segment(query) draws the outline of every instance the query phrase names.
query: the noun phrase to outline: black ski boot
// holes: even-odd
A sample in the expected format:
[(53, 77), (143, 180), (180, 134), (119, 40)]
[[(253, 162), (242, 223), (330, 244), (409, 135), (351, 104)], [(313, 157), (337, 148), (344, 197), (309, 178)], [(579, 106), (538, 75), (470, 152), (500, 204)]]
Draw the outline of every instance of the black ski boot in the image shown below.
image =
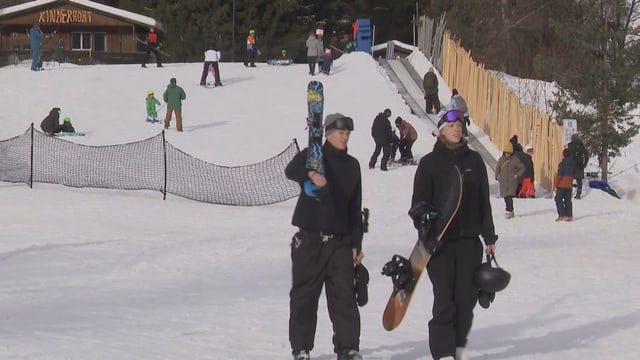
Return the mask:
[(344, 350), (338, 354), (337, 359), (338, 360), (363, 360), (363, 358), (359, 353), (358, 351), (354, 350)]

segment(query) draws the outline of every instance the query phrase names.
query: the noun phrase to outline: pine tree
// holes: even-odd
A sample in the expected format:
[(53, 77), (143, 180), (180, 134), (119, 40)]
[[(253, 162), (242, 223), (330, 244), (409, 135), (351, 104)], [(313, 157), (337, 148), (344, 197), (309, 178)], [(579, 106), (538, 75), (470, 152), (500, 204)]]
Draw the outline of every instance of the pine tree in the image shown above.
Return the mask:
[(599, 159), (603, 180), (607, 180), (609, 158), (620, 155), (620, 149), (628, 145), (639, 129), (629, 112), (640, 104), (640, 93), (636, 78), (640, 72), (640, 44), (633, 39), (639, 32), (634, 23), (640, 12), (639, 0), (594, 0), (592, 1), (564, 2), (556, 18), (551, 21), (553, 33), (557, 40), (554, 50), (565, 55), (545, 58), (539, 57), (536, 62), (539, 70), (554, 79), (562, 89), (561, 96), (555, 105), (559, 118), (574, 118), (578, 120), (578, 128), (589, 151)]

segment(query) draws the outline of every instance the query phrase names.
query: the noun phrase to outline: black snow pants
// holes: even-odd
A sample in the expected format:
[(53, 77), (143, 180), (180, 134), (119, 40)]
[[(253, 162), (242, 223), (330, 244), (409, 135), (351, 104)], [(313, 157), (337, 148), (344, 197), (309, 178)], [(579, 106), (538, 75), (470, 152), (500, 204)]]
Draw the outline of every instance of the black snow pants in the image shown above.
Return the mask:
[(387, 164), (390, 157), (391, 151), (391, 144), (389, 143), (387, 144), (377, 144), (372, 155), (370, 159), (369, 166), (370, 170), (374, 168), (381, 151), (382, 151), (382, 155), (380, 169), (387, 171)]
[(293, 353), (297, 353), (302, 350), (313, 350), (317, 320), (318, 302), (324, 284), (329, 315), (333, 327), (333, 341), (335, 353), (348, 349), (359, 350), (360, 324), (360, 316), (356, 301), (354, 284), (355, 272), (352, 251), (347, 238), (337, 236), (323, 239), (320, 233), (298, 232), (293, 237), (291, 247), (292, 271), (292, 286), (290, 292), (290, 304), (289, 337)]
[(448, 356), (455, 356), (456, 347), (465, 347), (472, 324), (473, 316), (473, 310), (476, 304), (479, 290), (473, 285), (473, 278), (475, 270), (482, 262), (483, 256), (483, 246), (478, 238), (465, 238), (454, 241), (447, 242), (439, 252), (430, 259), (427, 268), (428, 274), (433, 286), (434, 300), (432, 311), (433, 318), (429, 323), (429, 342), (431, 354), (435, 360)]
[(203, 67), (202, 75), (201, 76), (200, 85), (205, 86), (206, 84), (206, 80), (208, 76), (209, 72), (209, 66), (213, 66), (214, 73), (215, 85), (221, 85), (220, 77), (219, 72), (219, 63), (216, 61), (205, 61)]

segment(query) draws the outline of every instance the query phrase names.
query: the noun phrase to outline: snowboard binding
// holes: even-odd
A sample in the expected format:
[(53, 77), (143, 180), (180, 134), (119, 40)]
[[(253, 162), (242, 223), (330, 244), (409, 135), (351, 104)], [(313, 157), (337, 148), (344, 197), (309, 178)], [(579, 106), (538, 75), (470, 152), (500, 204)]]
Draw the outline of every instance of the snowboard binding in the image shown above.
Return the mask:
[(383, 275), (391, 277), (394, 288), (394, 292), (401, 290), (411, 292), (415, 286), (416, 282), (411, 265), (409, 260), (399, 255), (394, 255), (391, 260), (385, 264), (382, 270)]

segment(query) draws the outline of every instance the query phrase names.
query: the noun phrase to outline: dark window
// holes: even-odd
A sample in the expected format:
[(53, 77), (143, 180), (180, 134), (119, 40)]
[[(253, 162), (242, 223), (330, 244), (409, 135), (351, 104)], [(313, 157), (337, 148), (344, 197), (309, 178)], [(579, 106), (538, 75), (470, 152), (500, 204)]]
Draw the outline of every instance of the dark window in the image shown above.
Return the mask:
[(84, 33), (76, 32), (71, 34), (72, 36), (72, 50), (87, 50), (91, 49), (92, 45), (91, 40), (91, 33)]
[(107, 38), (106, 33), (94, 33), (94, 51), (99, 51), (104, 52), (107, 50), (107, 46), (106, 41), (107, 43)]

